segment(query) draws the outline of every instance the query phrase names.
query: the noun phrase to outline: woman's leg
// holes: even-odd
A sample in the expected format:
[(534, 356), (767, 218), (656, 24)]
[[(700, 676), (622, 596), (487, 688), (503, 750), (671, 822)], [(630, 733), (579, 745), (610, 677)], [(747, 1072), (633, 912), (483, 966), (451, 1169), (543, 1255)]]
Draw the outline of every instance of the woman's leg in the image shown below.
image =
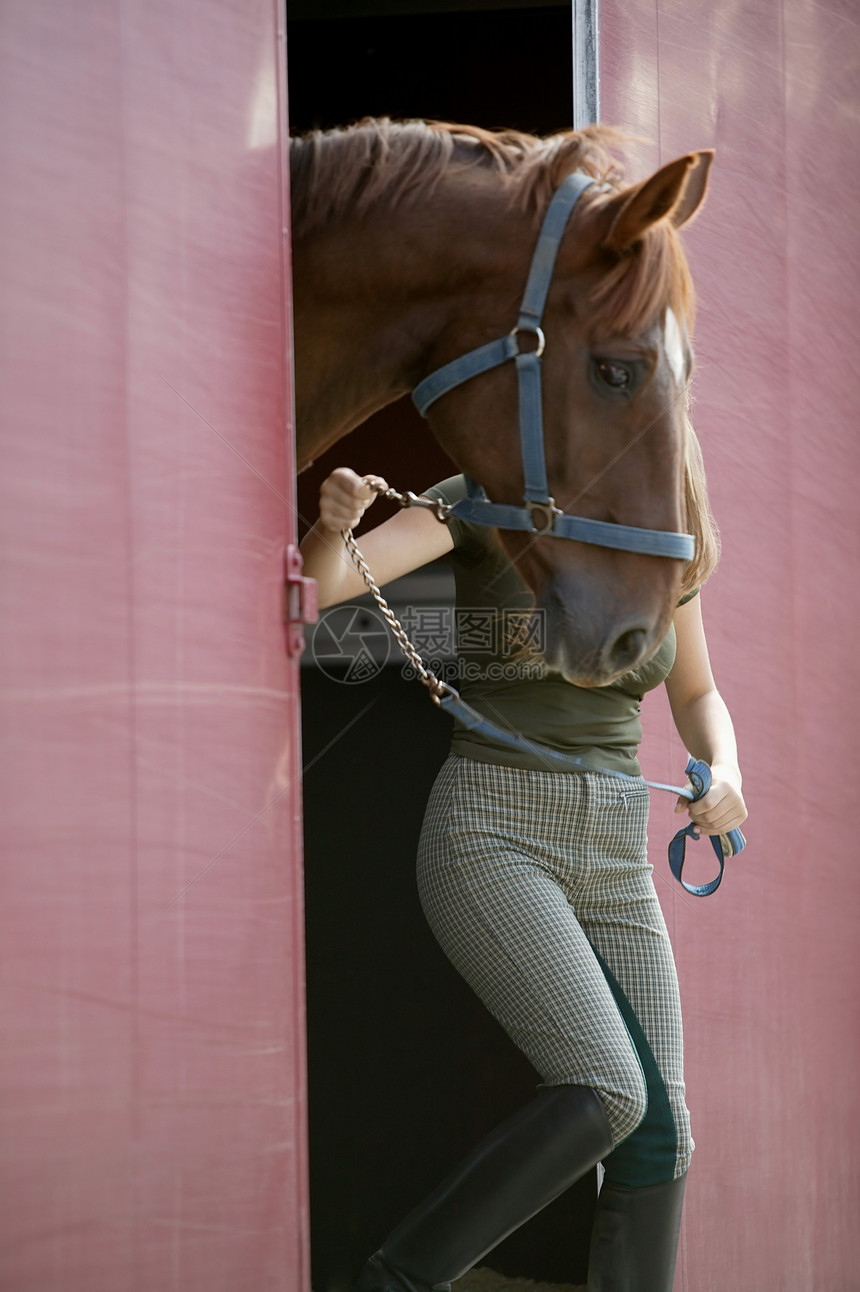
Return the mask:
[[(620, 833), (612, 820), (617, 814), (611, 783), (596, 788), (596, 825), (585, 843), (586, 863), (575, 899), (579, 919), (594, 948), (642, 1062), (648, 1093), (648, 1112), (638, 1128), (604, 1161), (605, 1176), (597, 1207), (589, 1263), (589, 1292), (671, 1292), (673, 1281), (686, 1174), (693, 1148), (684, 1094), (682, 1022), (674, 958), (648, 866), (633, 854), (609, 846), (608, 832), (616, 839)], [(621, 811), (634, 817), (644, 807), (644, 789), (627, 795)]]
[(672, 1292), (686, 1177), (682, 1175), (665, 1183), (626, 1189), (604, 1182), (598, 1199), (589, 1257), (588, 1292)]
[(580, 1176), (638, 1125), (646, 1110), (645, 1086), (639, 1058), (600, 966), (554, 873), (552, 857), (534, 839), (552, 820), (559, 842), (569, 839), (581, 810), (581, 777), (550, 777), (452, 758), (442, 770), (427, 810), (419, 857), (419, 886), (426, 915), (445, 952), (551, 1086), (479, 1145), (444, 1184), (392, 1233), (362, 1275), (361, 1292), (388, 1288), (423, 1289), (460, 1277), (474, 1262)]
[(642, 1065), (610, 986), (571, 899), (579, 878), (578, 848), (591, 816), (590, 787), (583, 775), (544, 774), (453, 757), (443, 766), (430, 799), (419, 846), (418, 889), (427, 920), (446, 955), (530, 1061), (546, 1085), (570, 1084), (594, 1088), (604, 1104), (617, 1145), (636, 1129), (646, 1112), (647, 1100)]
[(611, 1135), (602, 1104), (593, 1090), (570, 1085), (542, 1089), (536, 1098), (488, 1134), (439, 1187), (387, 1236), (379, 1252), (368, 1262), (355, 1292), (422, 1292), (445, 1285), (467, 1272), (479, 1259), (571, 1185), (602, 1158), (611, 1146)]

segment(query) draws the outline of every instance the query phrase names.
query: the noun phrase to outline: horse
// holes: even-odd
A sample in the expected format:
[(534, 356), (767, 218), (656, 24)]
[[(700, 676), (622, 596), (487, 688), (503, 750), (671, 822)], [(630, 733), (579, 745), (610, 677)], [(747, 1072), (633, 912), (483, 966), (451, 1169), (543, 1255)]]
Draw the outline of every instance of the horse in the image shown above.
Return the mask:
[[(545, 661), (579, 686), (603, 686), (649, 659), (666, 634), (680, 593), (683, 565), (680, 559), (559, 538), (546, 522), (547, 506), (554, 515), (635, 527), (632, 532), (679, 531), (686, 522), (684, 494), (693, 299), (691, 277), (678, 234), (704, 201), (712, 152), (706, 149), (679, 157), (637, 184), (627, 183), (616, 156), (624, 137), (611, 127), (594, 126), (544, 137), (447, 123), (366, 119), (353, 126), (291, 139), (291, 166), (297, 462), (300, 470), (377, 410), (427, 382), (428, 375), (497, 338), (517, 334), (518, 310), (539, 228), (554, 194), (576, 174), (588, 183), (560, 236), (541, 325), (508, 348), (543, 350), (543, 448), (550, 499), (528, 531), (500, 528), (497, 535), (544, 613)], [(431, 429), (447, 454), (488, 496), (509, 509), (522, 501), (526, 471), (521, 459), (515, 365), (504, 363), (448, 387), (426, 412)]]

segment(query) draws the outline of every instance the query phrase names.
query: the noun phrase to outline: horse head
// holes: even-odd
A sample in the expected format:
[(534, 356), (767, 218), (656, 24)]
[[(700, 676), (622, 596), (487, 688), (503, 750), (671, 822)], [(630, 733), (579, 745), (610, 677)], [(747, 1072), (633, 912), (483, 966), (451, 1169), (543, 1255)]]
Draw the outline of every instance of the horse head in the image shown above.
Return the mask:
[[(712, 152), (682, 156), (635, 186), (595, 183), (581, 199), (561, 240), (543, 319), (542, 398), (546, 476), (555, 506), (566, 514), (650, 530), (679, 532), (687, 527), (684, 492), (687, 395), (692, 363), (689, 333), (692, 296), (689, 273), (676, 231), (697, 211), (704, 197)], [(646, 661), (666, 635), (681, 592), (682, 560), (619, 550), (563, 538), (500, 528), (498, 538), (533, 593), (537, 610), (544, 616), (546, 662), (577, 685), (601, 686)], [(524, 488), (515, 366), (506, 363), (458, 385), (435, 402), (427, 415), (437, 439), (461, 469), (478, 481), (492, 501), (521, 507)], [(488, 296), (485, 310), (476, 294), (467, 314), (453, 314), (433, 357), (444, 362), (510, 327), (511, 303), (496, 289), (497, 316)], [(501, 250), (522, 278), (521, 253), (509, 244)]]

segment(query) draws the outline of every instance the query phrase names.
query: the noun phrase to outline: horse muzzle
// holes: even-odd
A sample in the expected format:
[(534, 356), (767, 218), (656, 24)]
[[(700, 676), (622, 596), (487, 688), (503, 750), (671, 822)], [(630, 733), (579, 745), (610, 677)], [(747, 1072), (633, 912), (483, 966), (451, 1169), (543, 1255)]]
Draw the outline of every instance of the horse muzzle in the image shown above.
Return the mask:
[(630, 614), (629, 603), (619, 602), (621, 612), (608, 604), (608, 598), (600, 597), (597, 605), (593, 599), (581, 596), (571, 600), (558, 587), (551, 587), (541, 599), (539, 606), (544, 618), (544, 658), (550, 669), (560, 672), (570, 683), (585, 687), (599, 687), (608, 685), (627, 672), (639, 667), (651, 657), (663, 639), (671, 621), (671, 608), (655, 613), (644, 609)]

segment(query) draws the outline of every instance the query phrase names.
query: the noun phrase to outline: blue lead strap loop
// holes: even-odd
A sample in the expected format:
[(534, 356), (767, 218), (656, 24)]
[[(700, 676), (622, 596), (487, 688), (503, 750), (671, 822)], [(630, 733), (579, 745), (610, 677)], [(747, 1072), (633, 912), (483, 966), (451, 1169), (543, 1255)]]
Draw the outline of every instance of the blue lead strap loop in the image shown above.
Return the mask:
[[(745, 846), (745, 839), (740, 829), (734, 829), (726, 835), (708, 836), (719, 864), (718, 874), (708, 883), (697, 885), (688, 883), (682, 876), (686, 853), (687, 837), (698, 841), (697, 827), (692, 822), (678, 831), (669, 844), (668, 853), (670, 868), (673, 875), (686, 891), (696, 896), (706, 897), (716, 891), (722, 880), (726, 859), (741, 852)], [(685, 772), (693, 786), (693, 791), (683, 790), (681, 795), (691, 801), (696, 801), (706, 795), (711, 786), (711, 770), (707, 763), (690, 758)]]

